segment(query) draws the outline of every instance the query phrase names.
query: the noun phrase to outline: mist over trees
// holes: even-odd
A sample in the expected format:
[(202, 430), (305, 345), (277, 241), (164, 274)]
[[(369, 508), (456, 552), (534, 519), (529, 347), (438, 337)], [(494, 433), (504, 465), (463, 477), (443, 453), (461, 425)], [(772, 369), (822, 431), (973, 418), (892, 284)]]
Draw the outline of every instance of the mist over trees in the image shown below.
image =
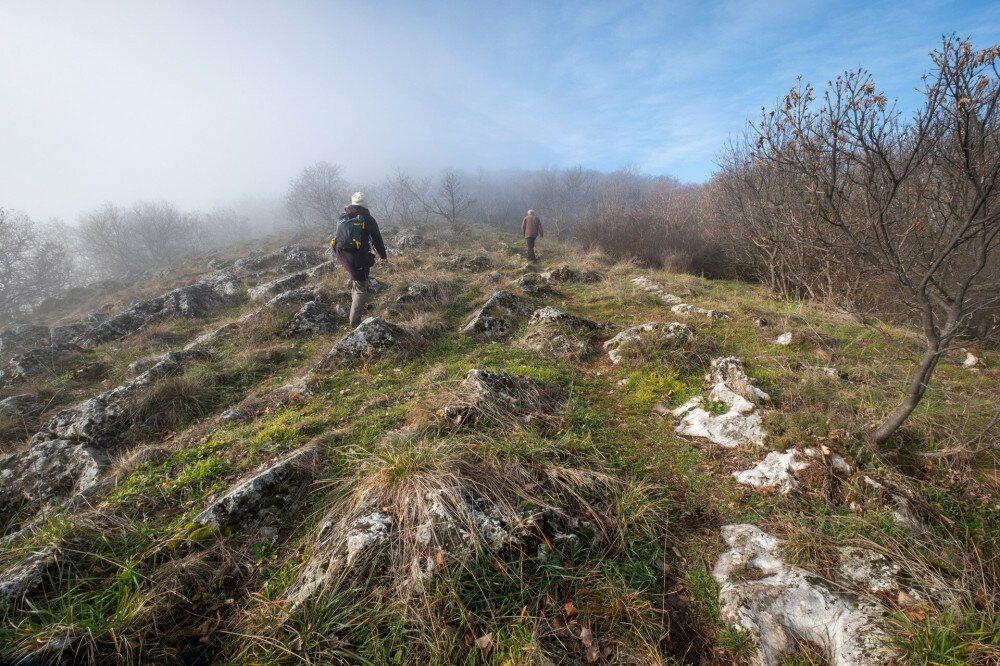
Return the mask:
[(334, 229), (346, 200), (349, 203), (348, 183), (341, 175), (341, 167), (325, 162), (319, 162), (304, 169), (301, 174), (291, 181), (285, 199), (285, 206), (292, 221), (304, 232), (312, 232)]
[(36, 222), (24, 214), (0, 208), (0, 321), (12, 321), (29, 312), (46, 298), (58, 296), (71, 284), (71, 274), (64, 229), (57, 225), (44, 225)]

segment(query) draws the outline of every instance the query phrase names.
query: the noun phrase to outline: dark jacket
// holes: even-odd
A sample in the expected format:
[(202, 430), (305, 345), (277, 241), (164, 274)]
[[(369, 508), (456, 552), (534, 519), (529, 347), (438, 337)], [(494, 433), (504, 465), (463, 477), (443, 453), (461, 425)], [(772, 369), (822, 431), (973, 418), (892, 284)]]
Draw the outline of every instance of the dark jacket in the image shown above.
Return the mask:
[[(361, 282), (367, 282), (369, 270), (374, 264), (374, 256), (369, 252), (353, 252), (336, 249), (335, 252), (338, 259), (346, 271), (350, 274), (352, 279)], [(366, 207), (350, 205), (345, 208), (345, 212), (352, 217), (360, 214), (365, 217), (365, 227), (371, 246), (383, 260), (387, 258), (386, 249), (377, 222)]]
[(542, 237), (543, 233), (540, 217), (535, 214), (528, 214), (522, 221), (522, 235), (527, 238)]

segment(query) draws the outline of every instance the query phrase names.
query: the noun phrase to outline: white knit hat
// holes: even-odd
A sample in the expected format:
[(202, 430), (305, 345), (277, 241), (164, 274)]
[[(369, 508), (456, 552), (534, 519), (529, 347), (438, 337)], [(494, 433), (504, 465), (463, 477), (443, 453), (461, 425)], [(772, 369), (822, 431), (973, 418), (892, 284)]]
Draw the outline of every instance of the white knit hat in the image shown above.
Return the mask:
[(536, 213), (535, 212), (533, 209), (529, 209), (527, 214), (531, 215)]
[(366, 206), (366, 199), (364, 193), (360, 192), (355, 192), (352, 196), (351, 201), (352, 205), (362, 206)]

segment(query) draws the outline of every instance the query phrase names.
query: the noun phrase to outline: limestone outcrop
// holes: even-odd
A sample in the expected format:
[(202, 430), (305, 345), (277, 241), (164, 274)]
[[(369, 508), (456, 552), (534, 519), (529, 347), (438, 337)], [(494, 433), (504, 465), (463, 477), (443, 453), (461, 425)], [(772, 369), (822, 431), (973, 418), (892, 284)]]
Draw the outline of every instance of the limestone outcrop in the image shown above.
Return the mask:
[(528, 329), (520, 344), (539, 353), (574, 360), (580, 360), (590, 352), (595, 342), (606, 329), (606, 325), (563, 312), (551, 306), (536, 309), (528, 323)]
[(688, 345), (694, 338), (693, 332), (687, 325), (676, 322), (667, 323), (661, 322), (647, 322), (624, 330), (605, 342), (603, 346), (612, 362), (617, 365), (627, 358), (634, 356), (641, 356), (644, 349), (669, 349)]
[[(761, 446), (765, 438), (759, 406), (771, 400), (768, 394), (756, 387), (746, 373), (740, 360), (734, 357), (713, 359), (711, 373), (706, 379), (714, 383), (707, 400), (699, 395), (672, 412), (682, 418), (675, 429), (678, 434), (707, 439), (724, 447), (747, 445)], [(724, 408), (717, 412), (705, 408), (720, 404)]]
[(531, 305), (524, 299), (506, 290), (502, 290), (495, 293), (478, 309), (473, 313), (461, 329), (463, 333), (489, 341), (501, 340), (510, 336), (518, 324), (531, 310)]

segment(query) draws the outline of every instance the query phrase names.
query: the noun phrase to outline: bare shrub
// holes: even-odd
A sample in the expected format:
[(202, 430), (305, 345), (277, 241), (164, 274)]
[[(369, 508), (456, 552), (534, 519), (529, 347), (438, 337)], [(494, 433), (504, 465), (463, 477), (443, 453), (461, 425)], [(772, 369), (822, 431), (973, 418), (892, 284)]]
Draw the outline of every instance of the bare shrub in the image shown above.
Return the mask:
[(715, 186), (725, 193), (721, 200), (726, 214), (735, 218), (730, 243), (751, 270), (782, 292), (807, 294), (847, 304), (863, 312), (895, 313), (920, 326), (925, 347), (911, 374), (904, 398), (871, 433), (872, 442), (883, 443), (902, 425), (922, 399), (937, 364), (959, 336), (976, 328), (993, 329), (1000, 300), (1000, 107), (1000, 46), (976, 52), (968, 41), (951, 36), (932, 55), (933, 69), (925, 79), (924, 105), (911, 120), (903, 118), (864, 70), (846, 72), (818, 99), (811, 85), (796, 85), (779, 108), (764, 114), (743, 139), (731, 146)]
[(187, 424), (211, 410), (216, 401), (217, 391), (213, 383), (203, 376), (196, 376), (189, 373), (184, 375), (169, 377), (156, 384), (143, 394), (136, 408), (136, 422), (152, 431), (176, 428)]
[(726, 273), (724, 258), (702, 218), (702, 186), (681, 183), (669, 177), (647, 178), (625, 172), (612, 175), (603, 185), (599, 213), (577, 226), (577, 236), (588, 248), (600, 248), (615, 259), (634, 258), (647, 265), (712, 276), (720, 276)]

